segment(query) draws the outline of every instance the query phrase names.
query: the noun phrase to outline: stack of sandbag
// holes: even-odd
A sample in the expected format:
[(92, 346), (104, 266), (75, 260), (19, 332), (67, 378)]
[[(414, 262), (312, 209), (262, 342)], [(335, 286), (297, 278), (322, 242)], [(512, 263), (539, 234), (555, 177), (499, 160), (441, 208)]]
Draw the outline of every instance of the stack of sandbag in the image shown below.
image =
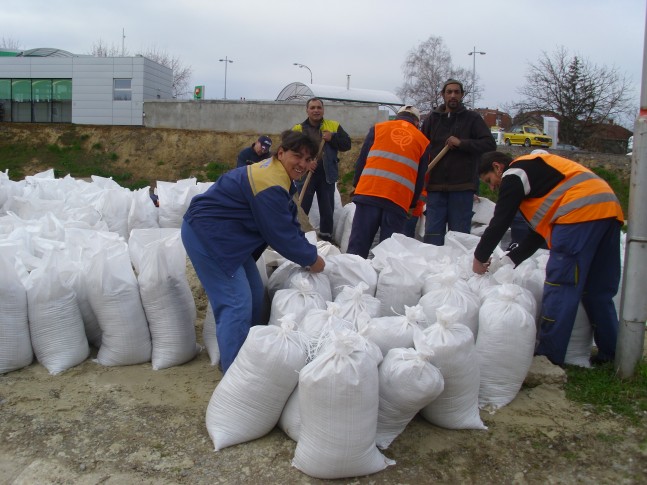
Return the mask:
[[(271, 303), (271, 307), (269, 323), (275, 325), (287, 314), (293, 314), (296, 321), (300, 322), (308, 311), (314, 309), (323, 309), (326, 305), (326, 300), (315, 286), (316, 282), (320, 278), (311, 278), (305, 274), (297, 273), (291, 277), (291, 288), (281, 289), (275, 293)], [(322, 280), (324, 284), (324, 291), (330, 296), (330, 287), (328, 281)]]
[(370, 262), (360, 256), (346, 253), (344, 253), (326, 258), (326, 266), (323, 272), (329, 277), (333, 300), (335, 299), (345, 286), (350, 286), (354, 287), (361, 283), (367, 285), (365, 292), (371, 296), (375, 296), (378, 274)]

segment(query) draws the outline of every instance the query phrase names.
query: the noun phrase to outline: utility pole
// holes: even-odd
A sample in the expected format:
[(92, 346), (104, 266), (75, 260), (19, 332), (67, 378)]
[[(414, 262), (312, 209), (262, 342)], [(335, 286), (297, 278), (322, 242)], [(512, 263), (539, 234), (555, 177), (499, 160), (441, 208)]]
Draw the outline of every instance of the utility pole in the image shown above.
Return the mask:
[(642, 357), (645, 337), (645, 324), (647, 320), (647, 301), (644, 296), (647, 285), (647, 220), (643, 212), (647, 199), (647, 84), (647, 33), (646, 31), (643, 49), (642, 87), (640, 101), (640, 113), (634, 125), (634, 143), (630, 184), (629, 205), (627, 218), (628, 224), (626, 239), (621, 301), (619, 312), (619, 332), (614, 365), (619, 378), (629, 378), (633, 376)]
[(487, 52), (480, 51), (476, 51), (476, 47), (474, 47), (472, 51), (468, 53), (468, 55), (473, 56), (473, 62), (472, 85), (472, 94), (471, 92), (472, 98), (472, 109), (476, 108), (475, 107), (475, 80), (476, 76), (475, 65), (476, 54), (485, 55), (486, 53)]
[(123, 58), (125, 55), (125, 30), (126, 29), (122, 28), (122, 50), (121, 54)]

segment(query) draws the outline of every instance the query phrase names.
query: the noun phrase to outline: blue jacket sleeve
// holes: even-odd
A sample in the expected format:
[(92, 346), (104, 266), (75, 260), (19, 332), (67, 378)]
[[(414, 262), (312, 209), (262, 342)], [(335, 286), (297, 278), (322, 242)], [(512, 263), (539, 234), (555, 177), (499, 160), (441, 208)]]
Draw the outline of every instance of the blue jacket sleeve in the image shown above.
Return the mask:
[(317, 261), (317, 248), (307, 240), (298, 222), (296, 206), (287, 191), (277, 186), (273, 186), (264, 190), (255, 196), (252, 201), (252, 212), (257, 226), (261, 234), (270, 247), (286, 258), (302, 266), (309, 266)]

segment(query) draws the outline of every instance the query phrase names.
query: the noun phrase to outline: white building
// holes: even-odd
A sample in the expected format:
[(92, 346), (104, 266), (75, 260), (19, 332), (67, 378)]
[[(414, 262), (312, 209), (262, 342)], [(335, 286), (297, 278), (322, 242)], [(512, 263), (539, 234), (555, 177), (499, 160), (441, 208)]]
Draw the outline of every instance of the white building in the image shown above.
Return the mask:
[(143, 125), (143, 101), (162, 99), (172, 99), (172, 70), (142, 56), (128, 57), (100, 57), (76, 55), (57, 49), (42, 48), (22, 52), (0, 51), (0, 121), (11, 122), (68, 123), (106, 125)]

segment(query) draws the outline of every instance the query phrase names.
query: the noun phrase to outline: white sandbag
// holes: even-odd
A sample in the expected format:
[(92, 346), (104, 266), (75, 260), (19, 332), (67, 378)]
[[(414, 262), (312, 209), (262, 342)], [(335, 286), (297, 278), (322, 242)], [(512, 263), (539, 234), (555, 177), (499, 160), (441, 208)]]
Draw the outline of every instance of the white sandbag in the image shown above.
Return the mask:
[(378, 276), (376, 271), (372, 266), (370, 262), (358, 255), (344, 253), (339, 255), (329, 257), (326, 261), (326, 266), (324, 270), (324, 274), (328, 275), (330, 281), (333, 299), (333, 301), (342, 290), (344, 286), (357, 286), (361, 281), (367, 285), (366, 292), (374, 297), (377, 286), (377, 280)]
[(356, 209), (356, 205), (351, 202), (344, 207), (347, 207), (340, 238), (337, 242), (339, 243), (340, 251), (343, 253), (347, 253), (348, 246), (350, 237), (352, 230), (352, 226), (355, 213)]
[(593, 329), (588, 318), (588, 316), (581, 302), (580, 302), (567, 348), (564, 361), (565, 364), (587, 368), (591, 368), (590, 359), (592, 354), (593, 340)]
[(301, 266), (289, 260), (286, 260), (278, 266), (271, 274), (268, 279), (267, 286), (266, 286), (270, 302), (274, 297), (275, 293), (279, 290), (289, 288), (289, 284), (291, 277), (298, 273), (306, 271)]
[(32, 346), (37, 359), (42, 365), (46, 367), (50, 374), (55, 375), (79, 364), (89, 357), (90, 351), (82, 318), (76, 300), (74, 292), (68, 287), (64, 286), (56, 269), (52, 255), (48, 255), (41, 266), (32, 271), (26, 281), (28, 317)]
[(441, 306), (446, 305), (454, 307), (462, 312), (460, 319), (461, 323), (468, 326), (476, 339), (478, 331), (478, 315), (480, 304), (478, 296), (474, 294), (465, 281), (461, 280), (455, 270), (450, 269), (442, 273), (429, 275), (424, 281), (423, 290), (423, 295), (419, 302), (423, 309), (430, 324), (433, 324), (436, 320), (437, 311)]
[(201, 349), (196, 342), (195, 322), (196, 318), (196, 308), (192, 293), (186, 277), (186, 253), (180, 237), (180, 229), (134, 229), (129, 240), (129, 250), (132, 262), (138, 273), (137, 277), (142, 303), (148, 323), (152, 341), (152, 368), (157, 370), (183, 364), (193, 359)]
[(395, 257), (388, 257), (385, 262), (386, 266), (379, 272), (376, 290), (375, 297), (381, 301), (381, 309), (380, 314), (384, 316), (391, 315), (403, 315), (406, 306), (416, 306), (422, 297), (423, 277), (426, 271), (426, 265), (420, 264)]
[(514, 285), (520, 288), (517, 299), (517, 303), (522, 305), (535, 319), (537, 315), (537, 302), (535, 297), (530, 290), (526, 289), (523, 285), (523, 280), (524, 272), (513, 268), (512, 265), (505, 265), (496, 270), (493, 276), (494, 281), (499, 284), (483, 289), (482, 294), (483, 301), (489, 299), (492, 292), (496, 294), (499, 290), (501, 285)]
[(351, 202), (341, 207), (340, 210), (335, 210), (333, 221), (333, 239), (338, 245), (342, 239), (345, 225), (345, 221), (348, 216), (350, 212), (355, 210), (355, 204)]
[(373, 317), (381, 316), (381, 301), (365, 292), (369, 286), (362, 282), (353, 287), (349, 286), (344, 287), (334, 300), (339, 306), (341, 318), (350, 322), (354, 323), (355, 327), (359, 315), (364, 312)]
[(295, 330), (294, 322), (288, 315), (280, 325), (261, 325), (253, 326), (234, 361), (212, 394), (206, 413), (206, 426), (216, 450), (262, 437), (274, 428), (289, 397), (296, 387), (299, 376), (298, 372), (306, 363), (306, 350), (301, 337)]
[(272, 299), (269, 323), (271, 325), (278, 325), (282, 318), (291, 313), (298, 325), (309, 310), (318, 308), (322, 309), (326, 307), (326, 302), (321, 294), (316, 291), (313, 286), (311, 280), (296, 273), (291, 280), (292, 288), (282, 289), (277, 291)]
[(93, 202), (93, 206), (102, 216), (102, 220), (105, 221), (110, 231), (117, 233), (127, 241), (129, 235), (128, 220), (128, 215), (132, 201), (132, 193), (127, 188), (118, 187), (111, 189), (106, 189), (102, 190), (97, 198)]
[(134, 273), (126, 245), (122, 243), (117, 243), (98, 252), (92, 259), (93, 272), (88, 279), (88, 295), (102, 331), (102, 342), (96, 359), (99, 364), (107, 366), (133, 365), (150, 361), (152, 352), (151, 336), (141, 300), (138, 283)]
[(159, 199), (158, 217), (159, 227), (166, 228), (180, 228), (181, 226), (183, 217), (187, 210), (192, 198), (201, 191), (197, 186), (195, 178), (189, 178), (174, 182), (158, 181), (156, 183)]
[(132, 196), (131, 205), (128, 214), (128, 228), (129, 234), (134, 229), (140, 229), (155, 228), (159, 227), (158, 216), (158, 209), (153, 202), (150, 195), (150, 187), (144, 187), (133, 192)]
[(305, 271), (301, 271), (293, 274), (289, 279), (287, 288), (298, 289), (302, 287), (304, 280), (308, 282), (312, 289), (322, 297), (324, 301), (333, 301), (330, 281), (327, 275), (322, 272), (318, 273), (312, 273)]
[(301, 425), (301, 418), (299, 406), (298, 384), (288, 399), (283, 409), (277, 425), (280, 429), (284, 431), (293, 441), (298, 442)]
[(405, 305), (405, 315), (385, 316), (370, 318), (365, 322), (363, 318), (358, 321), (358, 330), (360, 334), (378, 345), (383, 355), (387, 355), (388, 351), (394, 348), (408, 348), (413, 346), (413, 339), (415, 328), (422, 330), (428, 326), (425, 313), (420, 305), (416, 305), (411, 307)]
[(203, 343), (207, 350), (211, 366), (220, 364), (220, 353), (216, 335), (216, 323), (211, 304), (209, 301), (204, 320), (202, 333)]
[(488, 299), (483, 303), (479, 313), (479, 332), (476, 343), (480, 374), (479, 407), (492, 412), (510, 403), (516, 396), (524, 381), (532, 362), (534, 352), (536, 329), (534, 316), (520, 303), (524, 289), (514, 284), (498, 285), (496, 290), (489, 293)]
[(483, 225), (489, 225), (489, 223), (494, 214), (494, 208), (496, 204), (492, 201), (486, 198), (482, 197), (477, 197), (474, 201), (472, 211), (473, 211), (472, 222)]
[(312, 345), (316, 345), (316, 341), (320, 340), (323, 334), (335, 329), (346, 328), (351, 329), (355, 329), (354, 324), (342, 318), (339, 304), (332, 302), (326, 302), (326, 309), (312, 309), (307, 312), (301, 322), (298, 323), (300, 331), (304, 333), (310, 340), (314, 341)]
[(440, 370), (430, 363), (433, 352), (427, 353), (411, 348), (392, 348), (385, 356), (379, 367), (379, 406), (376, 439), (377, 446), (381, 449), (386, 449), (398, 435), (402, 433), (408, 424), (421, 409), (429, 404), (441, 394), (444, 388), (444, 380)]
[(292, 465), (313, 478), (332, 479), (362, 476), (375, 473), (394, 463), (379, 452), (375, 444), (379, 399), (379, 385), (376, 355), (366, 351), (366, 341), (355, 332), (336, 333), (333, 343), (302, 369), (299, 375), (299, 405), (301, 417), (301, 427)]
[[(471, 330), (461, 322), (463, 312), (454, 307), (444, 305), (437, 309), (437, 323), (424, 330), (422, 337), (414, 336), (414, 343), (416, 348), (428, 345), (433, 352), (431, 361), (442, 373), (444, 380), (444, 390), (435, 400), (421, 410), (422, 416), (432, 424), (449, 429), (487, 429), (480, 417), (478, 405), (478, 396), (480, 380), (479, 369), (474, 340)], [(418, 343), (421, 337), (425, 339), (422, 343)]]
[(27, 293), (14, 266), (14, 255), (16, 247), (12, 250), (8, 247), (13, 243), (4, 242), (0, 250), (0, 374), (2, 374), (22, 368), (32, 363), (33, 359), (33, 353), (29, 328), (27, 297)]

